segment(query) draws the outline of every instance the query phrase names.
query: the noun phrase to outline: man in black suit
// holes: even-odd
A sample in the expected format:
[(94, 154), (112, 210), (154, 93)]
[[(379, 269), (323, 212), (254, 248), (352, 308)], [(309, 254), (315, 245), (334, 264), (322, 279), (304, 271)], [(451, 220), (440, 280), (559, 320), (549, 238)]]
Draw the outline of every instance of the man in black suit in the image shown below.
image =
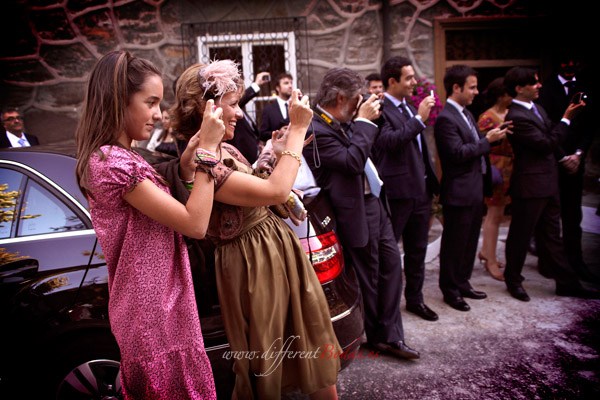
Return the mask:
[(403, 57), (393, 57), (383, 65), (381, 75), (385, 89), (383, 110), (384, 122), (376, 142), (377, 166), (383, 180), (391, 214), (391, 220), (396, 241), (402, 238), (404, 254), (404, 270), (406, 281), (405, 291), (406, 309), (427, 320), (435, 321), (439, 316), (424, 303), (422, 291), (425, 274), (425, 259), (427, 248), (432, 196), (439, 193), (439, 183), (432, 167), (425, 138), (422, 134), (431, 109), (435, 103), (435, 99), (431, 96), (425, 98), (421, 103), (418, 110), (405, 101), (411, 96), (416, 85), (415, 73), (410, 61)]
[(444, 227), (442, 235), (440, 254), (440, 276), (439, 283), (445, 302), (453, 308), (462, 311), (470, 311), (470, 307), (463, 298), (482, 299), (487, 297), (484, 292), (474, 290), (469, 281), (472, 273), (482, 220), (483, 212), (484, 179), (488, 190), (492, 188), (487, 155), (490, 151), (491, 143), (504, 138), (507, 129), (496, 128), (489, 131), (486, 136), (482, 136), (472, 115), (465, 107), (471, 104), (478, 93), (477, 84), (477, 74), (474, 69), (465, 65), (456, 65), (447, 69), (444, 79), (447, 101), (435, 123), (434, 132), (442, 169), (440, 202), (443, 206)]
[(0, 148), (21, 147), (28, 147), (40, 144), (36, 136), (24, 133), (24, 123), (23, 118), (18, 109), (13, 107), (8, 107), (2, 110), (1, 118), (5, 131), (4, 133), (0, 134)]
[(559, 230), (558, 166), (555, 154), (560, 144), (568, 134), (571, 121), (577, 110), (585, 106), (583, 102), (568, 105), (560, 122), (553, 128), (552, 123), (543, 107), (533, 103), (538, 97), (541, 86), (537, 74), (533, 69), (522, 67), (514, 67), (507, 72), (504, 79), (507, 92), (514, 99), (505, 120), (512, 121), (513, 134), (508, 136), (514, 152), (514, 161), (509, 192), (512, 199), (512, 218), (506, 243), (506, 267), (504, 275), (507, 288), (512, 297), (522, 301), (530, 301), (529, 297), (522, 285), (523, 278), (521, 274), (530, 237), (535, 234), (538, 257), (556, 280), (556, 294), (560, 296), (571, 296), (589, 298), (594, 298), (598, 295), (583, 289), (567, 261)]
[(256, 123), (252, 117), (246, 112), (245, 107), (247, 103), (259, 94), (260, 90), (260, 86), (269, 82), (269, 72), (259, 72), (256, 76), (254, 81), (245, 91), (239, 101), (239, 105), (245, 117), (237, 121), (234, 133), (234, 137), (226, 142), (231, 144), (237, 148), (248, 161), (251, 165), (257, 160), (259, 151), (258, 140), (259, 142), (259, 132)]
[[(559, 161), (559, 187), (562, 227), (562, 236), (566, 254), (569, 262), (580, 278), (589, 281), (595, 281), (594, 277), (583, 260), (581, 243), (582, 237), (582, 203), (583, 181), (585, 166), (585, 159), (594, 137), (598, 129), (594, 124), (593, 117), (592, 104), (586, 100), (586, 105), (569, 126), (565, 141), (559, 144), (555, 155)], [(557, 74), (544, 81), (544, 85), (540, 88), (538, 102), (546, 111), (553, 124), (558, 124), (563, 116), (564, 112), (572, 98), (578, 93), (589, 93), (584, 83), (577, 79), (576, 73), (577, 65), (573, 58), (562, 57)]]
[[(334, 68), (326, 73), (316, 96), (316, 107), (312, 126), (315, 138), (304, 149), (303, 154), (320, 187), (330, 197), (336, 219), (337, 231), (341, 241), (346, 259), (356, 272), (361, 288), (364, 306), (365, 329), (368, 343), (377, 350), (392, 354), (401, 358), (414, 359), (419, 358), (419, 353), (405, 344), (400, 308), (402, 277), (400, 256), (388, 215), (379, 197), (381, 193), (381, 184), (374, 166), (368, 157), (379, 130), (373, 121), (380, 117), (378, 97), (373, 95), (359, 107), (362, 98), (360, 94), (364, 82), (358, 74), (347, 68)], [(356, 120), (352, 120), (358, 108), (358, 114)]]
[(291, 96), (293, 88), (293, 77), (288, 73), (283, 73), (278, 75), (275, 81), (277, 96), (274, 101), (272, 101), (265, 106), (262, 113), (262, 118), (260, 128), (260, 141), (265, 142), (272, 138), (272, 132), (277, 130), (284, 126), (289, 124), (288, 109), (288, 102)]

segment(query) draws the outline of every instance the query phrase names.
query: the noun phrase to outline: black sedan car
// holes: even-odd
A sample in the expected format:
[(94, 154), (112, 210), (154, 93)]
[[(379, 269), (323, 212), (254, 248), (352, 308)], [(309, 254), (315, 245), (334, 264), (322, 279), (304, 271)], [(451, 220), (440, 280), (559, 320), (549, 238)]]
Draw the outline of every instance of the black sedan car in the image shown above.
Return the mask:
[[(78, 188), (75, 176), (75, 148), (71, 146), (38, 146), (29, 148), (0, 150), (0, 318), (2, 327), (0, 331), (0, 398), (112, 399), (120, 397), (119, 349), (111, 333), (108, 318), (108, 276), (104, 257), (91, 223), (87, 201)], [(352, 359), (359, 346), (363, 329), (361, 301), (357, 281), (352, 269), (345, 266), (340, 245), (332, 228), (333, 218), (326, 199), (317, 196), (309, 208), (309, 218), (301, 227), (294, 227), (316, 271), (327, 299), (335, 332), (344, 352), (341, 356), (344, 367)], [(212, 366), (219, 395), (228, 398), (233, 385), (232, 362), (227, 355), (228, 345), (221, 319), (210, 249), (203, 252), (205, 258), (202, 269), (192, 264), (204, 341)], [(146, 158), (151, 162), (160, 161), (147, 153)]]

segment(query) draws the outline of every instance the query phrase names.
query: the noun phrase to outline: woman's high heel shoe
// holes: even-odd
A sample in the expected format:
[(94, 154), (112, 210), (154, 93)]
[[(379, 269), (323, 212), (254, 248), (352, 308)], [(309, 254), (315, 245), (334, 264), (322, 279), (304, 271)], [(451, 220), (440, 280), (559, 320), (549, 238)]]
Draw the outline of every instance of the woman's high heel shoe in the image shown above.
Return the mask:
[(492, 277), (493, 278), (500, 281), (504, 281), (504, 277), (502, 272), (499, 270), (499, 266), (498, 263), (493, 263), (485, 262), (485, 267), (488, 272)]
[(495, 279), (500, 281), (504, 281), (504, 277), (502, 272), (499, 270), (504, 266), (497, 262), (490, 263), (488, 259), (480, 252), (479, 251), (478, 256), (480, 263), (484, 264), (485, 267), (489, 274)]

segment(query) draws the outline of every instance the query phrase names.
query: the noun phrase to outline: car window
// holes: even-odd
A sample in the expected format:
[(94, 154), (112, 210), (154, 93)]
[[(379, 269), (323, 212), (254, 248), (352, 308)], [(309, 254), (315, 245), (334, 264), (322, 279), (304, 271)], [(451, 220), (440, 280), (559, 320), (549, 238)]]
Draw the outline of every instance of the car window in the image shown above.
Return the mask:
[(0, 168), (0, 239), (9, 238), (15, 222), (14, 217), (16, 214), (16, 208), (20, 194), (19, 191), (23, 186), (25, 176), (22, 174), (16, 171), (3, 168)]
[(68, 207), (47, 190), (35, 182), (30, 179), (25, 195), (23, 208), (18, 229), (17, 236), (26, 236), (49, 233), (72, 231), (85, 229), (85, 225)]

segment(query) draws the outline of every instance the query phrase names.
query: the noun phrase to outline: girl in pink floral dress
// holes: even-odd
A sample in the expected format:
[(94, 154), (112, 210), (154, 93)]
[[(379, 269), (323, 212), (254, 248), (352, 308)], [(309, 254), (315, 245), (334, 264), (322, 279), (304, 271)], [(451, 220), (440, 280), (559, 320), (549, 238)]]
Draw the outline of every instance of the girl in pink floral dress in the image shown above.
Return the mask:
[(192, 157), (198, 146), (208, 153), (215, 151), (224, 133), (224, 125), (220, 117), (222, 108), (212, 111), (212, 103), (207, 105), (200, 135), (195, 135), (182, 156), (180, 172), (183, 179), (196, 181), (186, 206), (172, 198), (164, 181), (144, 159), (130, 149), (132, 140), (147, 140), (161, 115), (159, 105), (163, 95), (161, 73), (148, 61), (133, 57), (123, 50), (106, 54), (91, 71), (82, 117), (76, 133), (78, 152), (77, 174), (81, 188), (90, 200), (92, 221), (105, 256), (109, 274), (109, 313), (111, 328), (121, 351), (121, 378), (124, 397), (128, 399), (216, 399), (211, 367), (205, 351), (194, 293), (187, 251), (181, 234), (200, 239), (206, 234), (213, 199), (214, 185), (203, 171), (196, 172)]

